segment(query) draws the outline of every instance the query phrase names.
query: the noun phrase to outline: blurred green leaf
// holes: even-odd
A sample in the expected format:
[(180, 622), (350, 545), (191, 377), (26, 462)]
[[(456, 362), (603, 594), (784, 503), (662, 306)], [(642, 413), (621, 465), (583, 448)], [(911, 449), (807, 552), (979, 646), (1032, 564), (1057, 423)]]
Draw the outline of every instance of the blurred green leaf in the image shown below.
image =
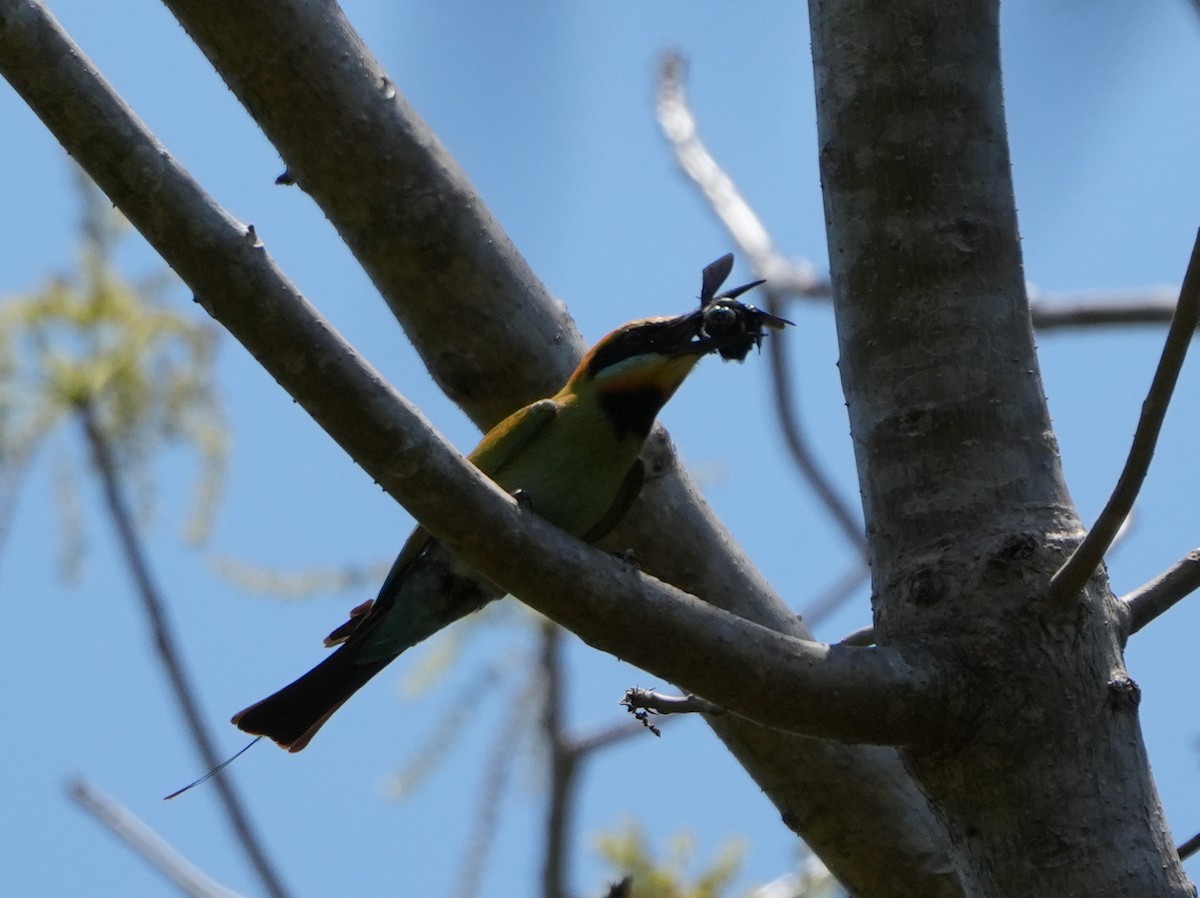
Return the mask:
[[(78, 178), (84, 202), (83, 235), (75, 271), (49, 279), (39, 290), (6, 297), (0, 308), (0, 471), (0, 541), (12, 517), (19, 489), (36, 455), (82, 407), (89, 406), (119, 467), (139, 486), (138, 505), (150, 510), (155, 492), (150, 460), (164, 446), (183, 445), (197, 453), (201, 467), (192, 513), (186, 525), (187, 538), (198, 542), (206, 536), (223, 474), (227, 438), (212, 380), (218, 329), (208, 321), (167, 308), (161, 300), (166, 281), (159, 273), (143, 282), (127, 281), (115, 268), (112, 255), (127, 225), (83, 175)], [(56, 476), (60, 509), (73, 508), (76, 481), (62, 465)], [(78, 534), (64, 529), (63, 551), (66, 571), (77, 565)]]

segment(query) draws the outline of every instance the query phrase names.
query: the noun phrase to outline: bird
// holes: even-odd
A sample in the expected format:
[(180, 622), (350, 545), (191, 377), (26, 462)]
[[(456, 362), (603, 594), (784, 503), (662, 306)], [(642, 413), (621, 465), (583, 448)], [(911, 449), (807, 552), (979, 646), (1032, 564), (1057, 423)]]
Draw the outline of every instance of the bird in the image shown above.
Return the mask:
[[(467, 458), (501, 487), (516, 496), (523, 506), (587, 543), (597, 541), (617, 525), (639, 493), (645, 476), (640, 454), (658, 414), (705, 354), (731, 349), (747, 349), (763, 335), (754, 327), (714, 335), (707, 333), (702, 309), (681, 316), (638, 319), (615, 329), (594, 345), (558, 392), (519, 409), (492, 428)], [(504, 595), (504, 590), (482, 578), (418, 524), (405, 543), (375, 597), (350, 611), (350, 618), (324, 640), (333, 653), (295, 681), (233, 716), (232, 723), (249, 734), (268, 737), (292, 753), (302, 750), (331, 716), (355, 693), (401, 653), (446, 626)]]

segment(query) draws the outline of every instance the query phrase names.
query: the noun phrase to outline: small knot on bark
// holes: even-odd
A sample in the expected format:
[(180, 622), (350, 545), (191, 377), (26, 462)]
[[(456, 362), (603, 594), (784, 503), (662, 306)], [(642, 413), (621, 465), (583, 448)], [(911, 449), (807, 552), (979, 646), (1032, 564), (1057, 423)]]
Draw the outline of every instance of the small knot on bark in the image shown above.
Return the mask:
[(1110, 680), (1107, 685), (1109, 705), (1114, 710), (1133, 710), (1139, 705), (1141, 695), (1139, 686), (1130, 677), (1122, 675)]
[(910, 576), (906, 591), (916, 605), (926, 607), (938, 604), (946, 597), (947, 589), (944, 577), (930, 568), (921, 568)]

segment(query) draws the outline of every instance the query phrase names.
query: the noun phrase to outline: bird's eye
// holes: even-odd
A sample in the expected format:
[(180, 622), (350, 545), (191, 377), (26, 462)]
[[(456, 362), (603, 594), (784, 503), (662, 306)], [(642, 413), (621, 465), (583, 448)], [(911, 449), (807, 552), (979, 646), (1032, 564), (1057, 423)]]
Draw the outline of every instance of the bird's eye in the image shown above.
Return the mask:
[(709, 336), (722, 336), (733, 332), (739, 328), (741, 317), (737, 310), (722, 304), (712, 304), (705, 309), (703, 313), (704, 329)]
[(623, 340), (626, 345), (633, 348), (641, 347), (646, 341), (646, 334), (641, 328), (628, 331), (624, 336)]

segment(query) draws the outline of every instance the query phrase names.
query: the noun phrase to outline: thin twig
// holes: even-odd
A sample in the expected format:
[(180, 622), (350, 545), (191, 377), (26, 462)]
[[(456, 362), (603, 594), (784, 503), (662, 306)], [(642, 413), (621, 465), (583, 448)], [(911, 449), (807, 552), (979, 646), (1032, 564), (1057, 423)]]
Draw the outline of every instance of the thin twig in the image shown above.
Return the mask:
[(75, 779), (68, 784), (67, 791), (70, 798), (102, 826), (122, 841), (144, 860), (170, 880), (183, 894), (196, 898), (242, 898), (239, 894), (217, 883), (179, 853), (131, 812), (117, 801), (83, 779)]
[(1049, 595), (1051, 601), (1062, 601), (1080, 591), (1102, 560), (1123, 522), (1130, 512), (1147, 473), (1170, 399), (1194, 331), (1200, 311), (1200, 233), (1198, 233), (1180, 292), (1179, 302), (1170, 325), (1161, 357), (1143, 406), (1128, 458), (1115, 488), (1094, 526), (1050, 582)]
[(808, 260), (788, 261), (776, 250), (768, 232), (761, 220), (740, 194), (729, 175), (725, 173), (699, 138), (696, 120), (687, 103), (683, 82), (684, 62), (678, 53), (666, 53), (661, 60), (656, 109), (658, 122), (682, 171), (702, 192), (715, 213), (759, 275), (780, 287), (804, 296), (827, 298), (830, 292), (829, 283)]
[(1195, 549), (1187, 554), (1169, 569), (1151, 581), (1121, 598), (1129, 612), (1128, 631), (1130, 635), (1137, 632), (1180, 600), (1200, 587), (1200, 549)]
[(1122, 291), (1089, 291), (1081, 293), (1043, 293), (1030, 285), (1028, 289), (1032, 324), (1039, 332), (1114, 325), (1123, 326), (1138, 324), (1166, 324), (1171, 321), (1178, 301), (1178, 291), (1173, 287), (1164, 286)]
[(814, 601), (802, 612), (802, 616), (810, 628), (815, 627), (844, 603), (870, 576), (870, 568), (863, 561), (859, 561), (818, 599)]
[[(107, 508), (148, 619), (160, 662), (170, 684), (192, 740), (204, 765), (209, 769), (217, 768), (223, 760), (206, 725), (195, 691), (184, 669), (180, 651), (170, 626), (160, 592), (153, 580), (145, 554), (124, 494), (118, 469), (105, 436), (98, 425), (91, 405), (85, 401), (79, 404), (78, 413), (94, 463), (101, 480)], [(237, 842), (243, 849), (267, 892), (274, 898), (286, 898), (287, 893), (266, 854), (227, 772), (223, 771), (214, 776), (214, 782)]]
[[(775, 406), (787, 447), (794, 462), (842, 533), (865, 562), (868, 547), (861, 523), (835, 489), (831, 480), (817, 462), (811, 450), (796, 411), (797, 404), (792, 385), (795, 379), (789, 372), (788, 340), (780, 333), (767, 342)], [(777, 295), (768, 281), (766, 294), (768, 298), (768, 311), (775, 315), (779, 312)]]
[(603, 726), (574, 740), (572, 747), (577, 756), (582, 759), (607, 748), (625, 741), (639, 734), (641, 730), (626, 718), (617, 723)]
[(562, 723), (565, 716), (566, 667), (563, 660), (563, 629), (546, 618), (541, 625), (538, 668), (544, 691), (541, 722), (543, 743), (549, 756), (550, 777), (546, 821), (542, 885), (542, 898), (566, 898), (570, 893), (569, 854), (579, 792), (579, 785), (584, 764), (595, 754), (640, 733), (640, 728), (626, 721), (598, 729), (581, 737), (572, 737)]
[(1195, 853), (1200, 849), (1200, 833), (1198, 833), (1176, 848), (1180, 861), (1185, 860)]
[[(806, 296), (829, 296), (830, 282), (818, 275), (809, 261), (789, 262), (777, 251), (764, 224), (699, 138), (696, 121), (687, 103), (683, 85), (683, 59), (672, 52), (661, 61), (656, 114), (662, 131), (670, 144), (679, 167), (704, 194), (711, 207), (760, 277), (765, 278), (769, 312), (780, 315), (781, 299), (785, 292)], [(777, 336), (768, 345), (777, 415), (793, 461), (848, 540), (864, 558), (867, 546), (861, 523), (837, 491), (812, 454), (795, 411), (795, 403), (785, 341)]]
[(567, 898), (569, 891), (570, 836), (574, 819), (580, 756), (563, 727), (565, 708), (565, 669), (562, 656), (562, 630), (546, 618), (541, 622), (538, 667), (543, 690), (541, 723), (542, 735), (549, 762), (549, 784), (544, 841), (544, 855), (542, 869), (542, 898)]

